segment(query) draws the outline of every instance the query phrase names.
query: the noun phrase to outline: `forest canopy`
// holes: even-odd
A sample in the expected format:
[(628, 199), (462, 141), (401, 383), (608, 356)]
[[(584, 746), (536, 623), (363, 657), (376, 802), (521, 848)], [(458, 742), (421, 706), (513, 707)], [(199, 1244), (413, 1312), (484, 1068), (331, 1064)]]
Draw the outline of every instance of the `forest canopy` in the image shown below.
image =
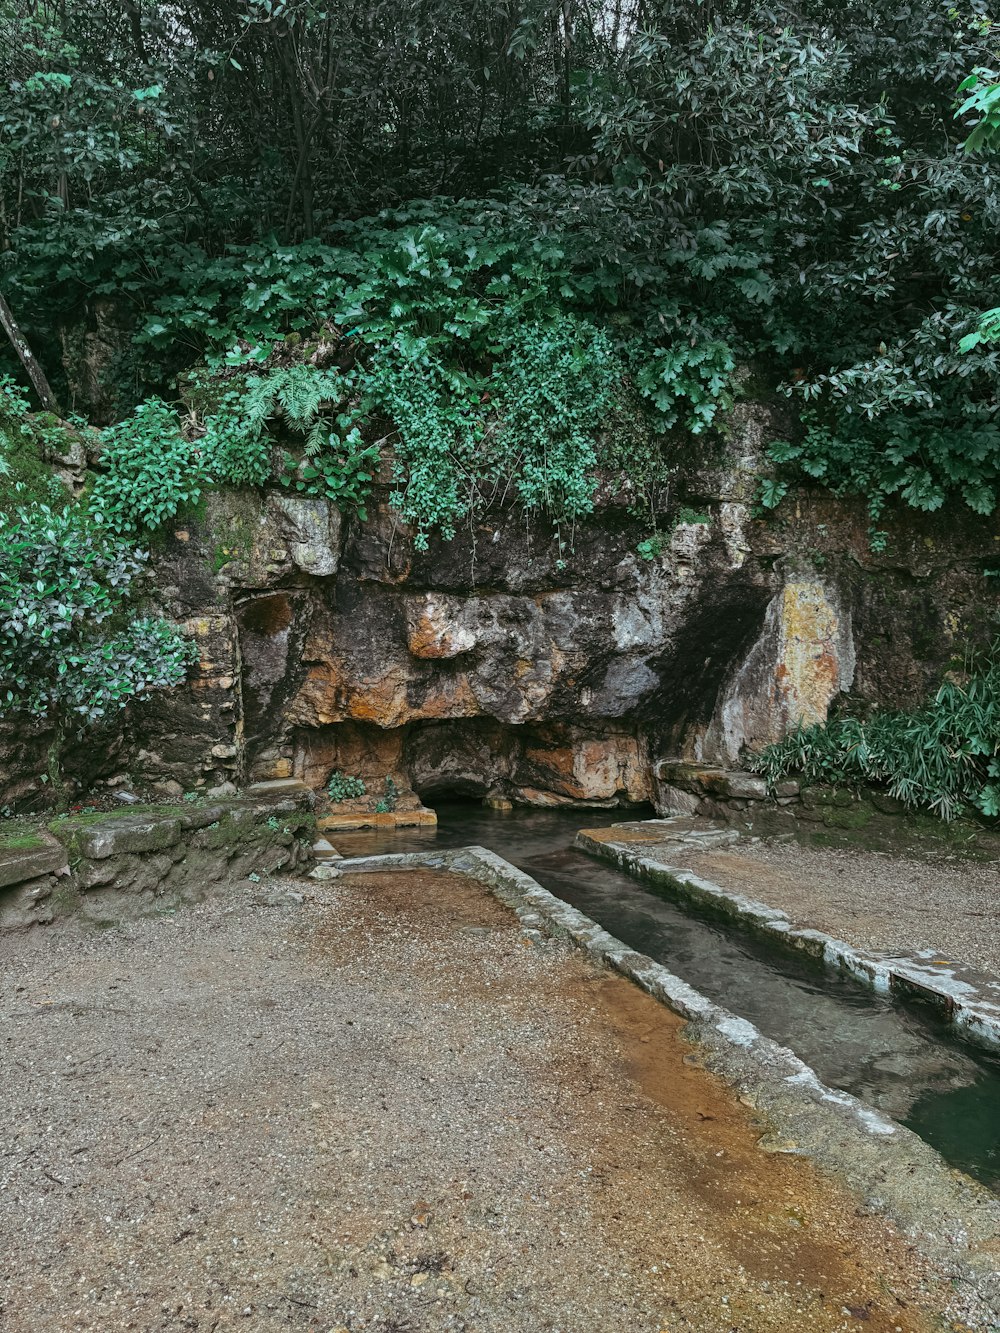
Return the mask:
[[(518, 456), (521, 496), (569, 519), (586, 509), (586, 476), (598, 457), (597, 416), (645, 422), (611, 431), (609, 449), (638, 463), (640, 489), (651, 482), (663, 433), (704, 436), (731, 402), (738, 367), (749, 368), (755, 392), (788, 396), (802, 428), (772, 450), (781, 471), (761, 497), (774, 505), (797, 475), (869, 497), (874, 524), (891, 496), (928, 510), (954, 499), (983, 514), (995, 509), (1000, 483), (997, 346), (978, 334), (982, 312), (994, 306), (999, 204), (987, 137), (963, 147), (978, 119), (958, 90), (974, 70), (988, 89), (998, 46), (984, 4), (927, 0), (754, 3), (750, 0), (497, 0), (341, 0), (329, 6), (310, 0), (0, 0), (0, 285), (60, 393), (61, 340), (107, 302), (131, 336), (120, 373), (122, 410), (176, 393), (176, 376), (200, 364), (212, 449), (224, 480), (262, 480), (268, 468), (259, 425), (281, 414), (311, 442), (295, 483), (324, 493), (365, 486), (375, 417), (391, 418), (401, 435), (403, 513), (422, 529), (450, 530), (470, 504), (467, 460), (485, 459), (471, 490), (488, 498), (539, 421), (556, 422), (538, 475)], [(318, 338), (339, 349), (320, 366), (326, 399), (304, 390), (275, 348)]]

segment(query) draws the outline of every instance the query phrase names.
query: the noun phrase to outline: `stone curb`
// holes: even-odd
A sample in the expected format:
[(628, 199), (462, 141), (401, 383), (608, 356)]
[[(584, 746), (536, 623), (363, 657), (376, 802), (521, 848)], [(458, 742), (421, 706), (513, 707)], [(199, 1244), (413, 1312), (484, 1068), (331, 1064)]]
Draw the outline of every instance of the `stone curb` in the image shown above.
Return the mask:
[(516, 914), (529, 934), (568, 938), (587, 955), (620, 973), (689, 1022), (685, 1032), (704, 1064), (738, 1092), (741, 1101), (761, 1114), (772, 1127), (761, 1139), (762, 1150), (806, 1156), (845, 1181), (871, 1211), (884, 1213), (903, 1229), (926, 1257), (951, 1277), (960, 1295), (961, 1315), (970, 1328), (1000, 1328), (1000, 1280), (995, 1249), (1000, 1230), (1000, 1200), (982, 1185), (947, 1165), (938, 1153), (911, 1131), (886, 1118), (851, 1095), (825, 1086), (812, 1069), (786, 1048), (764, 1036), (754, 1024), (718, 1006), (656, 961), (632, 950), (593, 921), (491, 851), (473, 846), (441, 852), (392, 854), (344, 859), (339, 866), (346, 873), (427, 868), (462, 873), (485, 885)]
[[(585, 829), (578, 834), (574, 845), (580, 850), (611, 861), (630, 874), (668, 888), (674, 896), (733, 919), (767, 937), (780, 949), (810, 956), (823, 965), (841, 971), (881, 994), (893, 993), (930, 1002), (961, 1037), (993, 1050), (1000, 1049), (1000, 983), (986, 975), (948, 960), (932, 951), (895, 956), (866, 952), (821, 931), (795, 926), (785, 912), (704, 879), (679, 865), (636, 852), (625, 842), (593, 837)], [(682, 855), (681, 844), (674, 844), (670, 849)]]

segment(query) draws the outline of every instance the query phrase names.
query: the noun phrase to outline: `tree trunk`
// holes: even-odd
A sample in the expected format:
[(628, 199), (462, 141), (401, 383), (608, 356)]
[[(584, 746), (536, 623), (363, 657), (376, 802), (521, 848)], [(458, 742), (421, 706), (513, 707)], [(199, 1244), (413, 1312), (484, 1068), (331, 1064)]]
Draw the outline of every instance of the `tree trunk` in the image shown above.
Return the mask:
[(0, 292), (0, 323), (18, 355), (45, 410), (61, 416), (59, 405), (43, 372), (18, 326), (8, 304)]

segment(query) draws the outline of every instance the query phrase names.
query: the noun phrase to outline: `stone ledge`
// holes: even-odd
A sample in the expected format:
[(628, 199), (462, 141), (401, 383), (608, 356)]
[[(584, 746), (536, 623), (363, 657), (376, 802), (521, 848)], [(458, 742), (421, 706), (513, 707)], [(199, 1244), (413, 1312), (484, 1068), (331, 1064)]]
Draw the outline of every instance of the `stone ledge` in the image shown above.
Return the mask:
[[(666, 786), (700, 797), (712, 797), (718, 800), (768, 801), (769, 796), (767, 781), (755, 773), (748, 773), (741, 769), (726, 769), (674, 760), (658, 760), (653, 767), (653, 776)], [(799, 789), (797, 782), (782, 782), (780, 796), (797, 796)]]
[[(960, 1035), (992, 1050), (1000, 1049), (1000, 979), (948, 960), (931, 950), (897, 956), (869, 953), (818, 930), (796, 926), (785, 912), (702, 878), (683, 866), (684, 840), (657, 835), (658, 854), (634, 848), (632, 836), (622, 828), (580, 831), (575, 844), (580, 850), (610, 860), (629, 873), (668, 889), (674, 896), (731, 919), (763, 936), (782, 951), (804, 953), (826, 966), (846, 974), (881, 994), (893, 993), (930, 1002)], [(652, 825), (668, 821), (648, 821)]]
[(312, 791), (300, 783), (263, 783), (241, 794), (202, 805), (165, 805), (52, 819), (47, 828), (28, 828), (19, 837), (0, 844), (0, 930), (21, 928), (77, 912), (104, 923), (202, 898), (216, 885), (255, 873), (294, 872), (312, 862), (315, 833)]
[(437, 824), (437, 815), (433, 810), (421, 808), (416, 810), (404, 810), (389, 812), (357, 811), (337, 813), (320, 817), (317, 821), (317, 828), (324, 832), (354, 830), (368, 828), (396, 828), (420, 826), (433, 826)]
[(143, 853), (161, 851), (179, 842), (181, 837), (181, 823), (179, 818), (152, 813), (147, 815), (130, 812), (114, 812), (104, 817), (82, 816), (62, 821), (53, 821), (50, 830), (69, 852), (90, 860), (99, 860), (128, 853)]

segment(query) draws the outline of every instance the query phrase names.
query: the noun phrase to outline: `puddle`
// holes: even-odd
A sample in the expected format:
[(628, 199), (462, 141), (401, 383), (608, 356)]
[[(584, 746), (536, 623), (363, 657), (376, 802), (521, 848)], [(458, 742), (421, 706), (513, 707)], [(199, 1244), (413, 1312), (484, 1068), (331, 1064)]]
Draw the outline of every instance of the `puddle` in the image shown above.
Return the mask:
[(849, 1092), (913, 1129), (953, 1164), (1000, 1192), (1000, 1058), (962, 1045), (931, 1015), (871, 993), (853, 982), (819, 970), (807, 961), (779, 955), (753, 936), (694, 915), (625, 874), (570, 847), (578, 828), (606, 826), (630, 817), (620, 810), (495, 812), (470, 803), (438, 803), (438, 828), (391, 831), (368, 830), (339, 834), (335, 844), (345, 856), (428, 850), (476, 844), (493, 850), (632, 947), (652, 957), (719, 1004), (756, 1024), (766, 1035), (795, 1051), (827, 1084)]

